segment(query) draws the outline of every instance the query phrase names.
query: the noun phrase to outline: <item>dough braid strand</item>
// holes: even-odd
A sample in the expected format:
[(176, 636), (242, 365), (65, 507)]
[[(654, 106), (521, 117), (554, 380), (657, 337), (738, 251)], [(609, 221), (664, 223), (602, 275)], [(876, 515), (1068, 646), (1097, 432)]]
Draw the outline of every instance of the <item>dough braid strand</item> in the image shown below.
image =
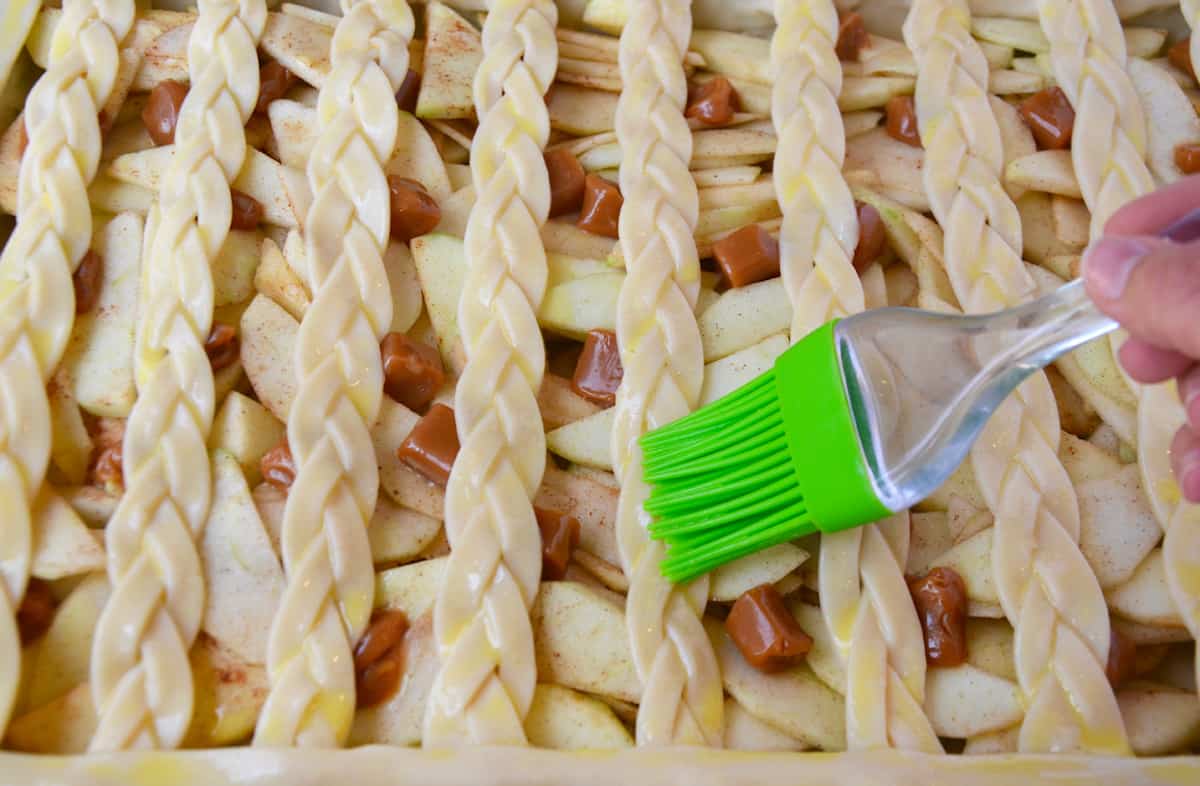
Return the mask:
[(474, 81), (475, 104), (480, 123), (472, 149), (471, 166), (477, 201), (469, 217), (465, 240), (468, 269), (458, 311), (467, 361), (456, 390), (455, 413), (461, 446), (447, 486), (445, 524), (451, 551), (445, 577), (434, 606), (434, 630), (442, 662), (426, 710), (424, 744), (431, 747), (464, 744), (525, 744), (523, 724), (531, 704), (537, 676), (529, 610), (538, 591), (542, 562), (541, 538), (531, 503), (545, 470), (546, 448), (537, 399), (545, 368), (545, 348), (537, 317), (547, 284), (547, 260), (539, 232), (549, 213), (550, 185), (543, 153), (551, 131), (545, 95), (553, 81), (558, 63), (557, 8), (551, 0), (493, 0), (483, 31), (484, 58)]
[[(1117, 703), (1104, 671), (1110, 642), (1108, 613), (1099, 583), (1079, 548), (1079, 509), (1073, 486), (1057, 455), (1060, 432), (1057, 409), (1045, 375), (1031, 377), (999, 409), (972, 451), (973, 468), (984, 496), (995, 517), (993, 571), (1003, 610), (1016, 631), (1014, 656), (1019, 683), (1028, 705), (1018, 741), (1022, 752), (1043, 752), (1076, 749), (1109, 754), (1128, 754), (1130, 749)], [(919, 61), (916, 102), (922, 140), (927, 153), (924, 183), (935, 215), (945, 230), (945, 259), (952, 285), (967, 312), (984, 312), (1018, 304), (1033, 295), (1034, 285), (1019, 254), (1022, 247), (1020, 218), (1001, 181), (1003, 150), (998, 122), (987, 93), (988, 66), (981, 49), (970, 35), (970, 14), (965, 0), (916, 0), (905, 25), (905, 38)]]
[(49, 67), (29, 92), (24, 119), (28, 145), (19, 170), (17, 226), (0, 259), (0, 509), (4, 510), (0, 526), (0, 737), (8, 722), (20, 683), (21, 646), (16, 617), (30, 577), (33, 543), (31, 508), (46, 474), (51, 447), (51, 419), (45, 385), (59, 363), (71, 334), (75, 315), (72, 275), (91, 243), (93, 225), (87, 190), (97, 171), (102, 146), (98, 114), (113, 91), (119, 65), (119, 46), (134, 22), (133, 0), (67, 0), (53, 36)]
[(267, 17), (264, 0), (203, 0), (188, 45), (189, 88), (175, 130), (174, 154), (165, 172), (158, 200), (147, 217), (142, 263), (142, 289), (134, 359), (138, 396), (128, 420), (123, 448), (124, 494), (105, 531), (112, 595), (98, 621), (91, 659), (91, 688), (100, 719), (90, 747), (96, 751), (148, 747), (174, 748), (180, 744), (192, 716), (193, 692), (188, 652), (199, 630), (205, 599), (204, 578), (195, 542), (207, 518), (212, 495), (206, 444), (215, 408), (213, 373), (204, 345), (211, 327), (214, 291), (211, 266), (228, 234), (232, 214), (230, 185), (244, 163), (246, 146), (243, 128), (258, 100), (259, 74), (256, 47)]
[(298, 470), (285, 507), (281, 543), (287, 585), (271, 629), (266, 660), (271, 689), (256, 728), (255, 745), (331, 747), (345, 743), (356, 706), (352, 649), (370, 621), (375, 581), (366, 528), (378, 498), (378, 470), (369, 431), (381, 405), (383, 377), (379, 344), (391, 321), (393, 307), (383, 257), (390, 235), (390, 193), (383, 168), (396, 146), (399, 117), (394, 95), (406, 74), (414, 20), (404, 0), (342, 0), (342, 15), (331, 39), (331, 72), (318, 97), (318, 136), (306, 171), (314, 199), (305, 219), (308, 282), (314, 298), (299, 328), (296, 347), (297, 393), (288, 418), (288, 441)]
[(623, 87), (616, 114), (616, 133), (622, 150), (621, 185), (625, 201), (620, 218), (620, 243), (628, 272), (618, 300), (617, 331), (624, 376), (617, 398), (611, 449), (621, 489), (618, 506), (617, 536), (623, 567), (630, 580), (626, 609), (635, 667), (643, 686), (636, 731), (638, 744), (683, 744), (721, 746), (723, 738), (723, 687), (715, 654), (701, 622), (710, 584), (706, 577), (676, 588), (658, 571), (664, 547), (647, 536), (642, 504), (648, 494), (637, 439), (642, 433), (681, 417), (696, 407), (704, 375), (703, 350), (694, 313), (701, 274), (693, 234), (698, 216), (698, 195), (688, 168), (693, 140), (683, 114), (688, 89), (682, 65), (693, 23), (687, 0), (636, 0), (620, 38), (619, 63)]
[[(859, 231), (855, 202), (841, 172), (845, 153), (845, 134), (838, 102), (843, 74), (835, 49), (838, 21), (833, 1), (780, 0), (776, 4), (777, 27), (771, 45), (774, 86), (771, 109), (780, 143), (773, 172), (783, 218), (780, 242), (782, 279), (793, 307), (791, 335), (794, 342), (831, 319), (860, 312), (865, 308), (863, 286), (852, 262)], [(921, 628), (902, 576), (903, 559), (894, 554), (875, 525), (821, 538), (822, 607), (848, 669), (847, 704), (848, 745), (853, 749), (897, 746), (933, 752), (942, 749), (922, 709), (925, 679), (925, 656)], [(907, 538), (908, 517), (904, 515), (888, 526)]]

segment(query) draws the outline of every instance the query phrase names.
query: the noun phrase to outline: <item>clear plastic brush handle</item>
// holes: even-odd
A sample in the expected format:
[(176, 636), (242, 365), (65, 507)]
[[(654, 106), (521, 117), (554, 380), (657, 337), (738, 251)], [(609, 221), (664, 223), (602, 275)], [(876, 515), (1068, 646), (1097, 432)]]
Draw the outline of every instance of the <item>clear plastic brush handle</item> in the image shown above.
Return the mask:
[[(1074, 349), (1117, 329), (1117, 323), (1100, 313), (1085, 292), (1083, 282), (1078, 280), (1020, 307), (988, 315), (964, 316), (895, 308), (870, 311), (843, 320), (835, 326), (835, 336), (852, 416), (879, 501), (894, 511), (912, 506), (939, 488), (963, 460), (995, 409), (1026, 377)], [(1158, 234), (1162, 239), (1177, 243), (1200, 241), (1200, 208), (1187, 213)]]
[(894, 511), (909, 507), (937, 490), (959, 465), (997, 407), (1026, 377), (1081, 345), (1117, 329), (1117, 323), (1101, 314), (1085, 293), (1082, 281), (1076, 281), (1018, 308), (981, 316), (964, 316), (897, 308), (871, 311), (840, 321), (834, 331), (855, 424), (881, 502)]

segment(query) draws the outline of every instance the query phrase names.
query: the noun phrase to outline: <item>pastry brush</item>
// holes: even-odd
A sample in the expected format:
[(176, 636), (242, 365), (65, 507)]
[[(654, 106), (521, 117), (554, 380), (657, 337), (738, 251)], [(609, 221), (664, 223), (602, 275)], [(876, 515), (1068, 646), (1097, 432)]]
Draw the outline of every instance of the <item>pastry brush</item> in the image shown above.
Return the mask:
[[(1070, 351), (1117, 328), (1117, 324), (1100, 313), (1086, 295), (1082, 281), (1075, 281), (1023, 306), (991, 314), (965, 316), (899, 308), (876, 309), (824, 325), (781, 354), (768, 372), (710, 405), (641, 437), (644, 477), (651, 489), (644, 506), (651, 519), (647, 531), (668, 546), (660, 571), (672, 581), (685, 581), (744, 555), (818, 531), (828, 533), (876, 521), (919, 502), (943, 484), (963, 460), (995, 410), (1025, 378)], [(1196, 239), (1197, 215), (1188, 215), (1161, 234), (1181, 243)]]

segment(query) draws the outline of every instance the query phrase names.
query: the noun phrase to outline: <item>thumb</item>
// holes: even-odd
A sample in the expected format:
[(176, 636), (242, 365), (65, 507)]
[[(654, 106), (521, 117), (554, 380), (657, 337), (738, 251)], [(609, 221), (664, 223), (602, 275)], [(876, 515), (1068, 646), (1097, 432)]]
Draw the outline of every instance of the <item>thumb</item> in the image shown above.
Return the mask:
[(1192, 359), (1200, 359), (1200, 243), (1178, 244), (1154, 237), (1110, 237), (1100, 239), (1090, 247), (1084, 258), (1084, 275), (1086, 289), (1100, 310), (1119, 322), (1133, 336), (1155, 346), (1180, 353)]

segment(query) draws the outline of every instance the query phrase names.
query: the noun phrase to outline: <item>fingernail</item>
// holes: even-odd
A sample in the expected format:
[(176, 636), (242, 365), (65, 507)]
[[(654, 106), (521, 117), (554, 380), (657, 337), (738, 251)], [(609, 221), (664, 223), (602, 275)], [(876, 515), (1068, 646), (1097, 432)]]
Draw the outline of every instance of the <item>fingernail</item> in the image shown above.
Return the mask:
[(1182, 244), (1190, 243), (1200, 239), (1200, 209), (1195, 209), (1178, 219), (1160, 233), (1161, 237), (1172, 242)]
[(1119, 298), (1122, 294), (1133, 270), (1151, 249), (1149, 244), (1142, 240), (1131, 238), (1111, 237), (1101, 239), (1092, 245), (1086, 253), (1084, 260), (1084, 273), (1095, 291), (1105, 299), (1112, 300)]

